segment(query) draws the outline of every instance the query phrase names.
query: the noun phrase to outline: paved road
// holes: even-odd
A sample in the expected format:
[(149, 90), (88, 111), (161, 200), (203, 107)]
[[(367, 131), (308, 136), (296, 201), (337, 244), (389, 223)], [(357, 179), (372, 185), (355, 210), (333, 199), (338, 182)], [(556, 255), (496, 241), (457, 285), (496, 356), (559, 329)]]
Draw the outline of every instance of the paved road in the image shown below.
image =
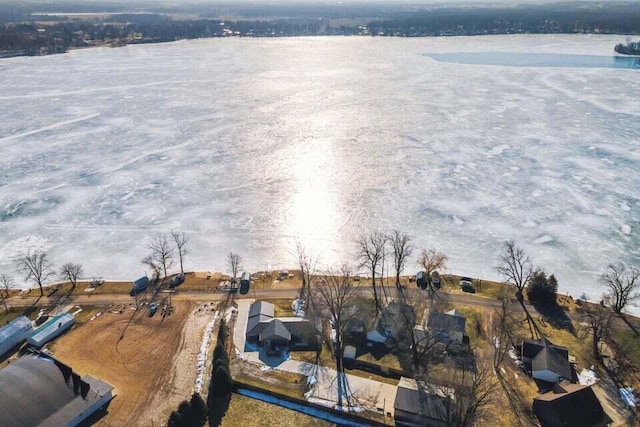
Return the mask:
[[(16, 296), (6, 300), (8, 307), (25, 308), (36, 304), (40, 306), (52, 306), (61, 304), (92, 305), (127, 304), (135, 302), (128, 294), (119, 294), (74, 294), (62, 299), (58, 296), (48, 297), (24, 297)], [(473, 295), (450, 293), (438, 293), (439, 297), (452, 303), (489, 308), (499, 307), (500, 303), (494, 299)], [(281, 289), (275, 288), (264, 290), (257, 290), (246, 295), (236, 295), (236, 299), (295, 299), (300, 293), (300, 288), (289, 288)], [(220, 292), (178, 290), (172, 296), (173, 301), (191, 301), (198, 302), (219, 301), (227, 298), (227, 292)], [(426, 293), (417, 289), (409, 289), (410, 296), (414, 297), (420, 293), (419, 297), (427, 297)], [(371, 288), (363, 286), (359, 291), (363, 296), (371, 296), (372, 292)], [(160, 292), (159, 296), (165, 295)]]

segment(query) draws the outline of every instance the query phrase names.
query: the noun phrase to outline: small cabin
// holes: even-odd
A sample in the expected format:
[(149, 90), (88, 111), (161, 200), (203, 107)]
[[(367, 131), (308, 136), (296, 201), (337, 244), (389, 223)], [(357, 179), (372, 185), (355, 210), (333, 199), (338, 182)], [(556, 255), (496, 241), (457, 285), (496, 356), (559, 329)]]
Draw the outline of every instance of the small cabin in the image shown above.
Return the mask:
[(39, 348), (60, 335), (72, 327), (75, 322), (74, 316), (68, 313), (64, 313), (50, 319), (49, 321), (39, 328), (34, 330), (27, 339), (28, 344), (34, 347)]

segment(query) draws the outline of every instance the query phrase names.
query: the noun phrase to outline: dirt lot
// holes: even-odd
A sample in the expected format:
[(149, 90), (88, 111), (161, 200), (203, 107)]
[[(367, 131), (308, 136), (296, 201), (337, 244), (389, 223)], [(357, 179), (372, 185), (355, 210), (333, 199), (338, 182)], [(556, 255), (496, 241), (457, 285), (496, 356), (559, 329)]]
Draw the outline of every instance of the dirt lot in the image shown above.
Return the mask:
[(148, 318), (146, 310), (140, 310), (132, 317), (133, 312), (126, 310), (121, 314), (106, 313), (77, 327), (57, 340), (50, 348), (55, 357), (68, 364), (80, 375), (90, 374), (113, 384), (115, 397), (108, 409), (108, 414), (98, 421), (96, 426), (146, 425), (144, 415), (158, 392), (167, 388), (175, 379), (174, 359), (180, 348), (184, 344), (182, 332), (186, 321), (194, 305), (188, 302), (175, 303), (173, 314), (163, 319), (159, 312), (152, 318)]

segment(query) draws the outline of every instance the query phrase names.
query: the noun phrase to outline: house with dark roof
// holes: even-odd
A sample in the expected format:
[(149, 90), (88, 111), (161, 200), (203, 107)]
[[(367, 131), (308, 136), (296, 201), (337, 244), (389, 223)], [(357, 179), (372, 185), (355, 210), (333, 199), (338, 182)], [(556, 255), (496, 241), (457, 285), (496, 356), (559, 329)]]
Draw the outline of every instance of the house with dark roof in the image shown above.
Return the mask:
[(454, 309), (444, 313), (431, 312), (429, 316), (428, 325), (429, 332), (436, 341), (446, 344), (453, 344), (462, 345), (464, 341), (464, 335), (466, 323), (466, 318)]
[(568, 358), (569, 350), (565, 347), (555, 345), (545, 338), (538, 340), (534, 340), (524, 339), (522, 345), (522, 359), (525, 369), (531, 373), (532, 378), (551, 383), (557, 383), (565, 379), (572, 380), (572, 373)]
[(21, 357), (0, 370), (0, 405), (0, 426), (27, 427), (37, 426), (48, 427), (75, 426), (107, 405), (112, 398), (113, 386), (96, 378), (87, 375), (81, 378), (68, 366), (51, 357), (36, 352)]
[(405, 323), (405, 316), (412, 316), (415, 314), (407, 312), (408, 310), (412, 311), (413, 307), (396, 301), (392, 301), (385, 307), (381, 311), (371, 331), (367, 332), (366, 340), (374, 342), (385, 343), (390, 339), (393, 341), (398, 339)]
[(316, 348), (316, 335), (314, 326), (304, 318), (296, 317), (283, 317), (277, 318), (274, 316), (275, 308), (273, 304), (263, 301), (259, 301), (252, 303), (249, 309), (246, 334), (246, 339), (248, 343), (260, 346), (266, 348), (271, 352), (279, 352), (289, 350), (303, 350)]
[(442, 387), (438, 387), (425, 383), (419, 383), (412, 379), (403, 377), (399, 380), (396, 396), (394, 403), (394, 415), (395, 425), (399, 427), (444, 427), (450, 424), (448, 421), (452, 418), (451, 413), (455, 406), (451, 404), (455, 399), (454, 390)]
[(367, 335), (366, 322), (362, 319), (354, 317), (347, 320), (345, 327), (345, 342), (352, 343), (358, 345), (365, 345), (367, 340)]
[(285, 351), (289, 350), (289, 344), (291, 340), (291, 334), (286, 327), (283, 322), (276, 318), (270, 321), (263, 330), (260, 335), (259, 338), (260, 345), (276, 352)]
[(611, 425), (612, 421), (603, 409), (601, 404), (590, 386), (570, 383), (566, 381), (554, 385), (552, 391), (540, 395), (534, 399), (533, 410), (543, 427), (603, 427)]

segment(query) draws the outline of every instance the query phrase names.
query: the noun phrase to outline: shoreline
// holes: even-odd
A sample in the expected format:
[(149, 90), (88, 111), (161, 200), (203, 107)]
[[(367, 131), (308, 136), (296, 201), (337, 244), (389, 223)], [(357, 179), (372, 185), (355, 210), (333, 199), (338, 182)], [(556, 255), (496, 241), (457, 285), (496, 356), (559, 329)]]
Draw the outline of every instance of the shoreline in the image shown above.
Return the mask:
[[(198, 283), (179, 287), (191, 295), (205, 294), (213, 288), (217, 288), (220, 280), (229, 280), (231, 276), (224, 273), (204, 270), (202, 271), (184, 271), (185, 276), (191, 276), (190, 283), (195, 279)], [(470, 298), (485, 299), (497, 299), (493, 290), (486, 295), (482, 292), (476, 293), (466, 293), (455, 289), (463, 276), (449, 273), (441, 275), (444, 282), (455, 288), (443, 292), (450, 294), (466, 295)], [(99, 287), (106, 286), (119, 287), (111, 292), (98, 292), (101, 296), (128, 293), (133, 284), (133, 280), (118, 280), (99, 277), (102, 283)], [(276, 289), (292, 291), (300, 289), (299, 279), (299, 270), (289, 269), (290, 273), (295, 275), (293, 280), (283, 280), (278, 282), (276, 272), (272, 272), (274, 276), (272, 286), (277, 282), (281, 284)], [(30, 287), (19, 290), (17, 287), (13, 289), (14, 294), (9, 294), (8, 301), (12, 298), (30, 298), (39, 296), (39, 288)], [(500, 282), (478, 278), (472, 278), (474, 286), (504, 287), (512, 291), (514, 286), (504, 282)], [(56, 286), (59, 290), (70, 282), (66, 281), (59, 281), (42, 285), (45, 293), (44, 298), (49, 298), (57, 295)], [(94, 294), (86, 291), (93, 279), (82, 279), (77, 281), (77, 289), (73, 294), (89, 296)], [(556, 297), (558, 307), (569, 301), (575, 304), (579, 297), (574, 298), (572, 294), (557, 292)], [(371, 279), (363, 275), (356, 275), (358, 279), (354, 282), (357, 287), (367, 289), (370, 285), (367, 281)], [(621, 314), (640, 320), (640, 314), (627, 310)], [(405, 283), (415, 283), (410, 275), (403, 275), (400, 279)], [(385, 277), (386, 286), (393, 287), (394, 276)], [(167, 274), (165, 281), (169, 281), (180, 272)], [(259, 279), (252, 279), (252, 286), (259, 286)], [(600, 301), (586, 300), (587, 304), (598, 304)], [(534, 306), (534, 304), (525, 299), (525, 305)], [(250, 298), (253, 292), (249, 291), (245, 298)], [(252, 274), (264, 274), (265, 272), (257, 271)], [(262, 292), (266, 290), (263, 283)], [(28, 295), (33, 292), (37, 295)], [(46, 295), (48, 290), (51, 295)], [(322, 273), (316, 275), (322, 276)]]

